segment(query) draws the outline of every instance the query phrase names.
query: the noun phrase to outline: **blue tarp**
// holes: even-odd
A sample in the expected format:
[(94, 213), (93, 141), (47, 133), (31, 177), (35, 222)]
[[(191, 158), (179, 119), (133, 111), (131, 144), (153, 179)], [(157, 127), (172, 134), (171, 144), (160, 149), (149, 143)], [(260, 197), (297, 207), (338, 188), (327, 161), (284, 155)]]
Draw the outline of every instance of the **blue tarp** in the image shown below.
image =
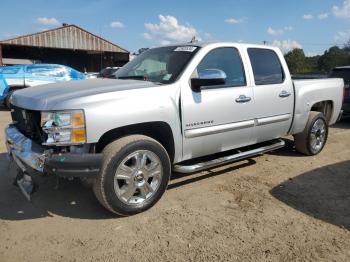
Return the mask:
[(3, 101), (7, 95), (9, 88), (9, 87), (6, 81), (3, 77), (1, 73), (0, 76), (0, 101)]

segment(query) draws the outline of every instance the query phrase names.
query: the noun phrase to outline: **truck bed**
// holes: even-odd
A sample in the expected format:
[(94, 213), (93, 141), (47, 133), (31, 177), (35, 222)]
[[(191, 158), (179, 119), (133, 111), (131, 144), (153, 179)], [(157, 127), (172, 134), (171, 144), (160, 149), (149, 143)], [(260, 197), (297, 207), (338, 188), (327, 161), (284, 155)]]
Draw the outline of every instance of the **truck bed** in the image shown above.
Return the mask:
[(321, 79), (303, 79), (293, 80), (294, 87), (295, 91), (295, 105), (294, 112), (295, 110), (294, 120), (289, 134), (296, 134), (302, 132), (306, 124), (308, 118), (309, 112), (313, 106), (317, 103), (321, 101), (330, 101), (332, 105), (332, 110), (333, 112), (329, 120), (328, 124), (331, 125), (335, 123), (339, 115), (337, 112), (340, 112), (341, 109), (344, 85), (343, 79), (333, 78), (325, 78)]

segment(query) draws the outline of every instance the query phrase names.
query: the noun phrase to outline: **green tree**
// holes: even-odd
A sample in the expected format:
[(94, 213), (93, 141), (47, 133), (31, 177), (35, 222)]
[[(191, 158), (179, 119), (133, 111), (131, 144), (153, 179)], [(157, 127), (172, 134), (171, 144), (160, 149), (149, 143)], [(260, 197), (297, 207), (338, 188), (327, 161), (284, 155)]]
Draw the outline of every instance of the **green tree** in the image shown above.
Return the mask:
[(306, 61), (308, 66), (308, 69), (309, 73), (315, 73), (321, 71), (318, 68), (318, 62), (321, 56), (319, 55), (314, 56), (306, 57)]
[(323, 55), (320, 58), (318, 62), (318, 69), (324, 72), (328, 72), (331, 71), (334, 67), (347, 65), (350, 61), (350, 52), (347, 47), (343, 48), (339, 48), (338, 46), (334, 46), (329, 49), (325, 51)]
[(303, 50), (298, 48), (296, 49), (294, 49), (286, 54), (285, 57), (287, 63), (290, 71), (293, 74), (298, 74), (305, 73), (309, 72), (309, 68), (306, 57)]

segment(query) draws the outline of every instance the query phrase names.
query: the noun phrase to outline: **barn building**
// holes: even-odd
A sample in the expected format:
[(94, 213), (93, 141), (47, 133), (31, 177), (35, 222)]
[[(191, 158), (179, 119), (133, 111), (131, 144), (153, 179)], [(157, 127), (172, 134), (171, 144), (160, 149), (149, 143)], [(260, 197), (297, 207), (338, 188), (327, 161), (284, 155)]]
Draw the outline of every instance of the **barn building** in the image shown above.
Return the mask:
[(129, 61), (129, 51), (100, 37), (89, 32), (75, 25), (63, 24), (61, 27), (28, 35), (20, 36), (10, 39), (0, 41), (0, 65), (36, 63), (51, 63), (67, 65), (83, 72), (97, 72), (104, 67), (121, 66)]

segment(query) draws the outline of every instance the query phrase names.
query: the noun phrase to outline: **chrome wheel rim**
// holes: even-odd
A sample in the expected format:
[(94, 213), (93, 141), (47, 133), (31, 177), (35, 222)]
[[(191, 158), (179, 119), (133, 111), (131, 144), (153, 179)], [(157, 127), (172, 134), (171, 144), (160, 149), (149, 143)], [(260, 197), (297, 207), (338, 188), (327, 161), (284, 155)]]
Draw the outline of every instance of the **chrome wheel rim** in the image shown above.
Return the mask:
[(163, 172), (161, 162), (158, 156), (153, 152), (146, 150), (139, 150), (130, 154), (122, 160), (117, 169), (114, 178), (114, 190), (119, 200), (128, 205), (135, 205), (140, 204), (153, 196), (157, 191), (161, 182)]
[(325, 122), (321, 119), (317, 119), (319, 120), (316, 120), (312, 127), (310, 137), (310, 145), (313, 152), (317, 152), (321, 150), (324, 144), (326, 137), (326, 126)]

